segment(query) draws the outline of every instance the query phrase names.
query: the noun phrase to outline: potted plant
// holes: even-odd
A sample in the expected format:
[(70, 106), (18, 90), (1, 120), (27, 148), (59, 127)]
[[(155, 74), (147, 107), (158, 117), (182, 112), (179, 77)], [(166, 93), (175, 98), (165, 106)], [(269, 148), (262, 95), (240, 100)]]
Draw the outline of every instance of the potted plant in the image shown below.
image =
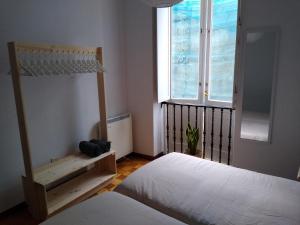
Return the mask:
[(199, 142), (199, 129), (197, 128), (192, 128), (190, 124), (188, 124), (188, 126), (186, 130), (186, 134), (188, 146), (189, 154), (194, 155), (196, 155), (198, 140)]

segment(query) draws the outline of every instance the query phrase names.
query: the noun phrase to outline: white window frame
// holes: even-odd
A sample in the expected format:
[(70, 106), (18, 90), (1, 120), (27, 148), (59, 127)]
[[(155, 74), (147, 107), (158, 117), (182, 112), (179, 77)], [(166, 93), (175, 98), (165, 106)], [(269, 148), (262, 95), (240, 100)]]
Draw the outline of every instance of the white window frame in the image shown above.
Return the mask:
[(157, 26), (157, 33), (156, 31), (157, 37), (156, 36), (157, 54), (157, 92), (158, 100), (159, 104), (161, 102), (170, 100), (171, 95), (171, 82), (170, 77), (171, 79), (170, 70), (170, 41), (170, 8), (159, 8), (156, 13), (157, 21), (156, 28)]
[[(169, 15), (167, 25), (168, 23), (168, 35), (169, 39), (168, 48), (168, 52), (169, 56), (167, 60), (169, 64), (168, 79), (168, 85), (164, 84), (165, 85), (160, 84), (160, 77), (162, 74), (158, 72), (158, 95), (159, 97), (159, 92), (163, 92), (159, 89), (164, 88), (169, 91), (168, 98), (166, 97), (162, 98), (158, 97), (158, 102), (166, 101), (167, 100), (173, 102), (181, 103), (202, 104), (218, 106), (223, 107), (232, 107), (234, 100), (234, 92), (231, 102), (222, 101), (214, 100), (209, 99), (209, 92), (210, 84), (209, 86), (210, 66), (210, 45), (211, 37), (210, 32), (212, 24), (212, 0), (201, 0), (201, 15), (200, 34), (199, 43), (200, 41), (199, 50), (199, 70), (198, 79), (199, 83), (198, 92), (198, 99), (188, 99), (172, 98), (171, 93), (171, 84), (172, 86), (171, 78), (172, 74), (171, 73), (171, 9), (167, 8)], [(158, 60), (157, 64), (159, 72), (161, 57), (159, 55), (159, 44), (162, 33), (159, 30), (161, 23), (158, 16), (157, 23), (158, 31), (157, 29), (158, 51)], [(237, 51), (238, 36), (236, 39), (236, 53)], [(161, 12), (162, 9), (157, 9), (157, 15)], [(238, 24), (237, 26), (237, 37), (238, 35)], [(235, 78), (233, 76), (233, 87)], [(237, 63), (235, 56), (235, 64)], [(162, 23), (166, 25), (166, 22)], [(161, 31), (164, 29), (160, 29)]]
[[(206, 4), (205, 5), (206, 0), (201, 0), (201, 10), (200, 27), (199, 46), (199, 50), (200, 48), (199, 55), (199, 59), (198, 88), (198, 98), (196, 99), (188, 99), (176, 98), (172, 98), (171, 92), (172, 88), (172, 84), (171, 79), (172, 81), (171, 61), (171, 56), (170, 59), (170, 97), (169, 101), (178, 103), (197, 104), (202, 104), (204, 103), (203, 92), (204, 82), (202, 74), (205, 62), (201, 59), (204, 59), (205, 55), (205, 51), (201, 51), (205, 49), (205, 40), (204, 36), (205, 34), (204, 30), (205, 24), (205, 16), (206, 16), (203, 12), (207, 11), (205, 10)], [(169, 38), (170, 46), (170, 56), (171, 54), (171, 46), (172, 42), (171, 37), (171, 20), (172, 14), (170, 9), (169, 7), (170, 13), (170, 19), (168, 25), (169, 23), (170, 31), (170, 40)]]
[[(205, 89), (203, 96), (205, 104), (209, 105), (213, 105), (223, 107), (232, 107), (233, 98), (233, 94), (232, 97), (232, 101), (227, 101), (213, 100), (209, 99), (210, 88), (210, 84), (209, 81), (211, 73), (210, 74), (211, 68), (211, 62), (210, 64), (211, 56), (211, 40), (212, 20), (212, 9), (213, 5), (212, 4), (212, 0), (207, 0), (207, 9), (205, 12), (207, 13), (206, 22), (206, 33), (205, 42), (206, 46), (205, 47), (205, 51), (208, 56), (205, 59), (206, 67), (205, 65), (206, 70), (204, 71)], [(232, 90), (233, 88), (233, 83), (232, 85)], [(234, 79), (233, 77), (233, 81), (234, 83)]]

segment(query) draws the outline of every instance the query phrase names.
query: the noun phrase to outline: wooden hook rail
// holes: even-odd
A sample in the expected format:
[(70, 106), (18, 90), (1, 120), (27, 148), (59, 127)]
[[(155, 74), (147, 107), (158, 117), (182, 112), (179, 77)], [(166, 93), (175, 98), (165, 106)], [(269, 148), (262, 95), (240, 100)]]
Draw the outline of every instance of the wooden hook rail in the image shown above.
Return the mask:
[(101, 71), (105, 71), (102, 65), (99, 61), (97, 54), (97, 49), (93, 48), (86, 48), (71, 46), (43, 45), (39, 45), (19, 43), (15, 43), (15, 47), (16, 55), (18, 59), (18, 66), (20, 67), (20, 71), (21, 75), (30, 76), (57, 75), (87, 74), (96, 72)]
[[(34, 55), (45, 54), (63, 57), (60, 60), (61, 66), (66, 62), (71, 62), (69, 66), (76, 66), (72, 64), (83, 57), (88, 57), (84, 59), (86, 63), (81, 65), (77, 72), (82, 73), (88, 72), (97, 74), (100, 121), (100, 139), (107, 140), (107, 128), (105, 90), (105, 84), (103, 70), (102, 48), (88, 48), (68, 46), (44, 45), (29, 44), (10, 42), (8, 46), (13, 85), (16, 105), (23, 157), (25, 168), (25, 176), (22, 177), (25, 196), (30, 211), (35, 218), (39, 219), (43, 219), (58, 212), (64, 208), (84, 199), (95, 193), (104, 185), (110, 183), (116, 173), (115, 154), (113, 151), (92, 159), (88, 159), (77, 152), (70, 156), (65, 157), (53, 163), (48, 164), (38, 168), (33, 168), (32, 164), (31, 149), (28, 134), (26, 115), (23, 99), (21, 81), (22, 69), (28, 70), (31, 75), (41, 75), (38, 69), (40, 60), (44, 60), (50, 72), (56, 71), (50, 67), (60, 66), (54, 63), (50, 60), (37, 58), (32, 70), (29, 68), (24, 67), (24, 59), (22, 54), (29, 54)], [(73, 173), (81, 172), (83, 170), (87, 171), (85, 173), (75, 177)], [(75, 71), (66, 69), (61, 72), (67, 73)], [(76, 55), (80, 55), (79, 59), (69, 57)], [(64, 58), (65, 54), (69, 55)], [(43, 75), (51, 75), (47, 73)], [(52, 60), (59, 60), (54, 58)], [(93, 59), (93, 61), (87, 61)]]

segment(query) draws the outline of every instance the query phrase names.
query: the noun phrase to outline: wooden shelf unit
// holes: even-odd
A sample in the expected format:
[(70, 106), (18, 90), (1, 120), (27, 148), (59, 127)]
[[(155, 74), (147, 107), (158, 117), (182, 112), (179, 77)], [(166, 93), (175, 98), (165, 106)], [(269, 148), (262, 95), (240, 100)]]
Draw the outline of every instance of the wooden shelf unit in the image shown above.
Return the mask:
[[(23, 185), (31, 190), (25, 191), (25, 196), (26, 200), (29, 204), (30, 210), (35, 217), (40, 219), (44, 219), (58, 212), (95, 194), (103, 187), (112, 181), (116, 173), (116, 167), (115, 152), (111, 151), (94, 158), (89, 158), (81, 154), (73, 154), (43, 166), (34, 170), (35, 177), (33, 183), (27, 177), (23, 176)], [(29, 192), (37, 194), (37, 198), (32, 198), (29, 193)]]
[(53, 162), (34, 169), (34, 180), (35, 182), (47, 187), (53, 184), (61, 179), (94, 163), (99, 161), (104, 158), (112, 154), (113, 150), (109, 152), (105, 153), (97, 157), (91, 158), (83, 154), (79, 153), (80, 152), (65, 157), (54, 161)]
[[(32, 163), (31, 151), (27, 128), (26, 112), (25, 112), (22, 92), (20, 60), (17, 53), (24, 51), (28, 53), (45, 52), (49, 55), (52, 54), (77, 54), (81, 55), (83, 54), (94, 55), (100, 65), (103, 65), (102, 47), (92, 48), (86, 48), (70, 46), (40, 45), (9, 42), (8, 46), (15, 100), (17, 111), (19, 130), (22, 148), (23, 158), (26, 175), (22, 177), (25, 199), (29, 207), (30, 212), (36, 219), (43, 220), (67, 207), (79, 202), (95, 194), (98, 190), (112, 181), (116, 173), (116, 161), (115, 152), (111, 151), (94, 158), (90, 158), (79, 153), (73, 154), (37, 168), (33, 168)], [(98, 139), (107, 140), (107, 127), (104, 74), (102, 70), (97, 72), (97, 79), (100, 121), (99, 125), (100, 135)]]
[(98, 192), (100, 188), (108, 184), (112, 180), (115, 175), (116, 174), (108, 171), (100, 172), (94, 171), (90, 171), (74, 179), (47, 192), (47, 202), (48, 214), (50, 215), (54, 213), (59, 211), (69, 205), (77, 202), (82, 200), (83, 196), (85, 198), (90, 196)]

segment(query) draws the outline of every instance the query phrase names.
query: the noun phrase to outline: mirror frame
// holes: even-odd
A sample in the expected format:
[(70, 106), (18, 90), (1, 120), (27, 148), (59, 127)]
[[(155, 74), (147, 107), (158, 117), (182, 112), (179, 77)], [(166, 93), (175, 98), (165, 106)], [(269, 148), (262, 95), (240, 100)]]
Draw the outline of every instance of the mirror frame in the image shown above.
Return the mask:
[[(238, 137), (242, 140), (252, 141), (271, 144), (272, 142), (272, 133), (274, 118), (274, 113), (276, 101), (277, 78), (278, 74), (278, 69), (280, 46), (280, 42), (281, 30), (279, 26), (267, 26), (263, 27), (250, 27), (244, 30), (242, 35), (241, 56), (241, 70), (240, 89), (240, 102), (239, 100), (240, 106), (240, 124), (238, 132)], [(256, 32), (273, 32), (276, 34), (275, 45), (275, 52), (273, 66), (273, 75), (271, 96), (270, 113), (268, 133), (268, 137), (267, 141), (255, 140), (257, 139), (243, 138), (241, 136), (241, 128), (242, 122), (243, 106), (244, 88), (245, 70), (246, 54), (247, 50), (246, 46), (247, 34), (249, 33), (253, 33)]]

